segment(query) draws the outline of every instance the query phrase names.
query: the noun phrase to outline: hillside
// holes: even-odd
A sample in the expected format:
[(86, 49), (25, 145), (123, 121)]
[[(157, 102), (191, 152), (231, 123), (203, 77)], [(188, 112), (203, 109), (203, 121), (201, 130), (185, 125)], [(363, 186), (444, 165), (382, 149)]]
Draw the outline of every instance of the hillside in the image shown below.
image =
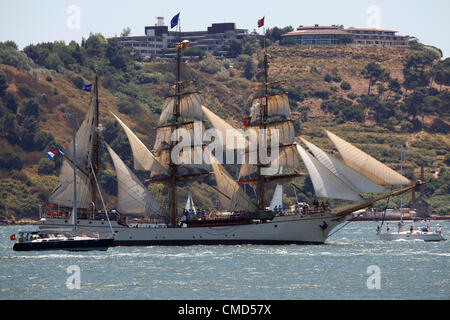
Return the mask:
[[(332, 145), (325, 137), (321, 128), (326, 128), (359, 147), (396, 170), (400, 169), (400, 145), (406, 146), (403, 164), (405, 175), (419, 177), (419, 165), (424, 163), (428, 178), (432, 181), (426, 188), (427, 199), (438, 213), (446, 213), (450, 207), (449, 193), (450, 189), (449, 123), (450, 97), (448, 82), (448, 62), (441, 60), (424, 47), (409, 49), (346, 46), (332, 47), (315, 47), (281, 46), (274, 44), (269, 47), (271, 58), (269, 76), (271, 80), (286, 80), (282, 85), (274, 88), (288, 93), (298, 133), (326, 150), (332, 151)], [(51, 148), (66, 147), (72, 136), (70, 115), (74, 110), (80, 123), (89, 105), (90, 93), (81, 90), (83, 84), (92, 83), (95, 69), (99, 76), (100, 121), (106, 129), (103, 137), (128, 164), (132, 163), (126, 136), (113, 120), (109, 110), (119, 115), (150, 149), (153, 145), (158, 117), (163, 105), (164, 97), (170, 94), (169, 83), (174, 82), (173, 63), (156, 62), (144, 63), (117, 44), (104, 42), (100, 36), (94, 34), (81, 45), (59, 43), (30, 46), (20, 52), (10, 43), (0, 44), (0, 108), (1, 112), (0, 159), (0, 220), (7, 221), (38, 217), (38, 205), (44, 203), (57, 181), (58, 163), (46, 159), (45, 152)], [(204, 59), (188, 61), (183, 71), (186, 76), (196, 80), (193, 86), (201, 91), (205, 106), (237, 127), (242, 127), (243, 117), (249, 114), (250, 105), (254, 92), (249, 87), (261, 78), (262, 52), (260, 46), (245, 55), (218, 60), (208, 55)], [(102, 167), (99, 176), (108, 203), (113, 206), (117, 190), (112, 163), (103, 146), (101, 150)], [(200, 207), (214, 207), (218, 193), (206, 184), (196, 184), (191, 187), (196, 205)], [(311, 198), (310, 180), (302, 178), (295, 182), (305, 193), (302, 197)], [(163, 199), (166, 192), (162, 185), (151, 185), (151, 190), (157, 198)], [(179, 198), (180, 206), (185, 200), (189, 188), (183, 185)], [(286, 188), (287, 196), (292, 198), (294, 194), (291, 188)], [(413, 54), (424, 60), (410, 59)], [(409, 204), (409, 196), (405, 196), (403, 202)], [(144, 173), (138, 173), (141, 178), (146, 177)], [(212, 178), (204, 182), (214, 183)], [(398, 203), (398, 198), (391, 205)]]

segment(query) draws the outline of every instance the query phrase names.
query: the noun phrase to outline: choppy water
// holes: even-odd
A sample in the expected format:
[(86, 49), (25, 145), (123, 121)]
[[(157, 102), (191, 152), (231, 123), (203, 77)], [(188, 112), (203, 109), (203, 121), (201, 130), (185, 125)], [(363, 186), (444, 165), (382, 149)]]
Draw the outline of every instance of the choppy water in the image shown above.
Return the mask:
[[(379, 240), (375, 234), (376, 222), (364, 223), (352, 223), (330, 238), (325, 245), (301, 246), (297, 245), (277, 246), (259, 246), (247, 245), (235, 246), (141, 247), (114, 247), (105, 252), (87, 252), (75, 253), (62, 251), (17, 253), (12, 250), (13, 242), (9, 240), (9, 235), (21, 229), (31, 229), (36, 227), (12, 226), (0, 227), (0, 299), (284, 299), (450, 299), (450, 241), (432, 243), (419, 241), (399, 241), (387, 242)], [(80, 269), (80, 289), (68, 289), (66, 282), (68, 277), (67, 268), (76, 264)], [(380, 271), (380, 289), (368, 289), (367, 280), (372, 274), (367, 273), (367, 268), (373, 265), (378, 266)], [(450, 234), (450, 223), (443, 222), (443, 231), (448, 238)]]

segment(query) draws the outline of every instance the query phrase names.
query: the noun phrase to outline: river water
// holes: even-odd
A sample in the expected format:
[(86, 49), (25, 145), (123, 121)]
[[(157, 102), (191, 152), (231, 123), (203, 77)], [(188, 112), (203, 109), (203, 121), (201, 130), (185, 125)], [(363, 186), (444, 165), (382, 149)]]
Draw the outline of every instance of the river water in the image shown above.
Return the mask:
[[(36, 252), (14, 252), (9, 236), (19, 230), (37, 229), (37, 226), (0, 226), (0, 299), (179, 299), (183, 300), (212, 299), (292, 300), (305, 299), (450, 299), (450, 241), (434, 242), (412, 241), (383, 241), (378, 239), (375, 232), (377, 222), (353, 222), (327, 240), (325, 245), (298, 245), (264, 246), (255, 245), (166, 247), (160, 246), (138, 247), (114, 247), (105, 252), (76, 252), (58, 251)], [(448, 237), (450, 233), (450, 222), (441, 222), (443, 233)]]

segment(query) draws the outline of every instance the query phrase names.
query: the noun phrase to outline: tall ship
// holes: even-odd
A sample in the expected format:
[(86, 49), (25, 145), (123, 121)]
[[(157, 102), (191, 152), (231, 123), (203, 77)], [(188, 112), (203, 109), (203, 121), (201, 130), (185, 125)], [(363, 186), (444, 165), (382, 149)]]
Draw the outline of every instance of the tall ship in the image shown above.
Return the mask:
[[(39, 228), (44, 230), (64, 228), (70, 223), (74, 190), (74, 178), (76, 178), (77, 227), (81, 231), (103, 235), (114, 233), (114, 245), (180, 245), (247, 244), (322, 244), (337, 226), (347, 221), (353, 212), (372, 206), (375, 202), (404, 193), (420, 185), (420, 181), (413, 183), (398, 173), (331, 132), (325, 131), (341, 155), (342, 160), (332, 156), (304, 138), (297, 141), (287, 95), (274, 89), (283, 82), (269, 80), (269, 56), (264, 45), (264, 71), (263, 82), (254, 85), (255, 92), (245, 130), (237, 129), (204, 106), (199, 92), (187, 89), (193, 86), (191, 80), (182, 80), (182, 54), (190, 42), (180, 38), (176, 45), (176, 83), (172, 85), (173, 94), (166, 98), (158, 123), (155, 145), (151, 151), (116, 114), (111, 113), (127, 135), (133, 155), (134, 169), (149, 172), (148, 179), (142, 182), (110, 146), (105, 144), (116, 170), (118, 186), (117, 202), (112, 210), (97, 204), (100, 191), (96, 177), (98, 170), (102, 127), (99, 123), (99, 106), (97, 78), (95, 84), (90, 107), (76, 134), (77, 148), (77, 171), (74, 175), (71, 148), (60, 152), (64, 158), (57, 185), (49, 198), (49, 204), (41, 206)], [(177, 206), (180, 186), (205, 181), (205, 177), (214, 177), (221, 210), (189, 210), (193, 205), (191, 193), (185, 208)], [(313, 185), (316, 197), (323, 201), (315, 200), (313, 204), (299, 203), (282, 210), (283, 185), (301, 176), (302, 162), (306, 168)], [(163, 204), (156, 200), (147, 187), (147, 183), (162, 183), (168, 191)], [(230, 152), (233, 156), (242, 155), (242, 164), (223, 164), (224, 153)], [(141, 224), (131, 223), (126, 219), (130, 215), (148, 216), (153, 223)], [(350, 205), (330, 209), (327, 199), (341, 199), (353, 201)], [(208, 143), (202, 139), (207, 120), (215, 135), (214, 142)], [(239, 167), (239, 177), (235, 180), (225, 167), (231, 165)], [(376, 193), (373, 199), (364, 200), (360, 193)], [(275, 187), (274, 199), (268, 199), (268, 190)], [(393, 191), (394, 186), (407, 186)], [(229, 144), (229, 134), (235, 143)]]

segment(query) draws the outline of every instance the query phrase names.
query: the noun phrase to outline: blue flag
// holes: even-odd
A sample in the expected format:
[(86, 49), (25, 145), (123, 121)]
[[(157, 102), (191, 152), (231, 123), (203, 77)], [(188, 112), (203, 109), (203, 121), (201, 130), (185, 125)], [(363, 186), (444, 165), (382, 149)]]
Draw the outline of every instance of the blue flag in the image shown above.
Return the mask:
[(92, 84), (88, 84), (86, 85), (85, 85), (83, 90), (90, 92), (91, 92), (92, 88)]
[(179, 13), (173, 17), (171, 21), (171, 29), (178, 25), (179, 19), (179, 17), (180, 13)]

